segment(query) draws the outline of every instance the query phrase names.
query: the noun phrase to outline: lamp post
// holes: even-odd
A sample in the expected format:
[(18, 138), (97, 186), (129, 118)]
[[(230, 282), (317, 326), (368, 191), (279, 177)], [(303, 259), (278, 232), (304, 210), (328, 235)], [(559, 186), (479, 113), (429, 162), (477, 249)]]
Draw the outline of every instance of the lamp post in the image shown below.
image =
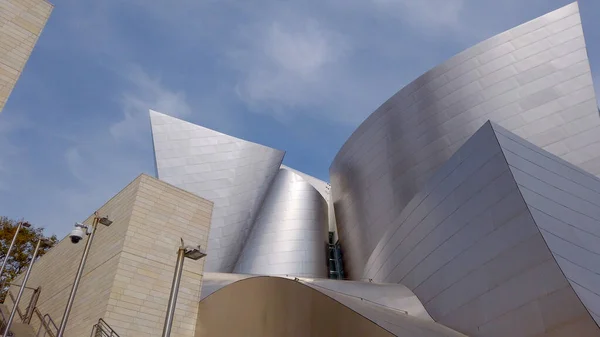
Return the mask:
[(23, 227), (29, 228), (31, 225), (27, 222), (23, 222), (21, 221), (19, 222), (11, 243), (6, 254), (2, 264), (0, 268), (0, 277), (1, 277), (6, 265), (8, 259), (16, 241), (19, 232), (22, 226)]
[(205, 254), (199, 246), (196, 247), (192, 246), (185, 246), (182, 238), (181, 241), (181, 245), (178, 250), (177, 259), (168, 304), (167, 313), (165, 319), (162, 337), (170, 337), (176, 304), (183, 268), (184, 258), (189, 258), (193, 260), (197, 260), (207, 255)]
[(95, 212), (93, 221), (91, 228), (85, 225), (78, 223), (75, 225), (75, 229), (71, 232), (71, 241), (76, 244), (81, 238), (82, 229), (86, 230), (90, 229), (89, 236), (86, 242), (83, 253), (72, 288), (69, 297), (66, 307), (61, 320), (60, 326), (58, 330), (57, 337), (63, 337), (66, 327), (68, 319), (80, 281), (90, 248), (96, 231), (97, 224), (100, 223), (106, 226), (110, 226), (113, 222), (107, 218), (109, 217), (99, 217), (97, 212)]
[(18, 308), (18, 305), (20, 301), (27, 283), (33, 265), (37, 256), (41, 242), (44, 240), (40, 238), (37, 243), (30, 262), (23, 280), (21, 285), (16, 299), (8, 320), (4, 328), (3, 337), (9, 336), (10, 332), (9, 330), (11, 326)]

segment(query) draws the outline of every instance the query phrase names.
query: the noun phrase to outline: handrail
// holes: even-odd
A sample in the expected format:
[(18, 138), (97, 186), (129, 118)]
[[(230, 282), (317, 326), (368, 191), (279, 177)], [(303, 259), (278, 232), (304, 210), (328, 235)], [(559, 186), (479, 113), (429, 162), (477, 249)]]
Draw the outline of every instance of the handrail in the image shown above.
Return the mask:
[[(41, 332), (42, 332), (42, 327), (44, 328), (45, 332), (44, 337), (47, 333), (50, 337), (55, 337), (58, 332), (58, 328), (52, 319), (49, 315), (50, 314), (46, 314), (42, 316), (40, 312), (37, 308), (36, 309), (35, 307), (34, 312), (40, 321), (40, 326), (38, 329), (37, 336), (39, 337)], [(54, 326), (54, 331), (50, 328)], [(52, 326), (49, 325), (51, 324)]]
[(4, 313), (0, 310), (0, 315), (2, 318), (1, 322), (0, 323), (0, 331), (4, 332), (4, 330), (6, 326), (6, 320), (7, 322), (5, 315), (4, 317)]
[[(11, 283), (8, 285), (11, 286), (21, 287), (21, 284)], [(26, 286), (23, 288), (31, 290), (35, 290), (38, 288), (35, 288)]]
[(24, 316), (21, 311), (17, 304), (16, 305), (16, 300), (10, 291), (8, 291), (8, 295), (9, 295), (12, 301), (14, 306), (16, 306), (18, 316), (19, 315), (20, 320), (24, 320)]
[(92, 331), (90, 337), (121, 337), (101, 318), (99, 318), (98, 323), (97, 323), (92, 327)]
[[(44, 337), (47, 333), (51, 337), (55, 337), (58, 331), (58, 328), (52, 319), (48, 314), (42, 315), (38, 308), (34, 307), (32, 311), (40, 321), (40, 327), (38, 328), (38, 332), (36, 336), (40, 336), (42, 326), (45, 331)], [(17, 312), (22, 321), (26, 318), (17, 305)], [(12, 293), (8, 290), (8, 294), (13, 302), (15, 304), (15, 299)], [(54, 327), (54, 331), (50, 328)], [(0, 313), (1, 315), (1, 310)]]

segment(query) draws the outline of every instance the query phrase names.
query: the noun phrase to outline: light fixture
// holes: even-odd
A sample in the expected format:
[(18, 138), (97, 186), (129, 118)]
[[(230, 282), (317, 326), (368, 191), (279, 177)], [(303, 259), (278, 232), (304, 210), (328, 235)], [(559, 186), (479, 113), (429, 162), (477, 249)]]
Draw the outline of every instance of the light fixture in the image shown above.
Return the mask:
[(74, 282), (67, 303), (65, 310), (63, 314), (59, 328), (58, 327), (57, 337), (63, 337), (66, 327), (70, 312), (72, 308), (74, 300), (83, 272), (86, 261), (96, 230), (98, 222), (108, 227), (113, 222), (105, 216), (99, 217), (98, 212), (94, 212), (94, 216), (92, 225), (88, 226), (80, 223), (76, 223), (74, 228), (70, 235), (71, 240), (73, 243), (77, 243), (87, 234), (88, 236)]
[(206, 253), (202, 250), (200, 246), (195, 247), (193, 246), (189, 246), (189, 245), (184, 247), (184, 256), (193, 260), (198, 260), (201, 258), (206, 256)]
[(110, 220), (109, 219), (107, 216), (104, 216), (98, 219), (99, 223), (100, 223), (106, 226), (109, 226), (114, 222)]
[(196, 260), (206, 256), (206, 254), (199, 245), (197, 246), (185, 245), (183, 240), (181, 237), (181, 244), (178, 250), (174, 274), (171, 288), (167, 308), (167, 313), (165, 319), (163, 330), (162, 337), (170, 337), (175, 311), (180, 282), (182, 277), (183, 265), (185, 258)]

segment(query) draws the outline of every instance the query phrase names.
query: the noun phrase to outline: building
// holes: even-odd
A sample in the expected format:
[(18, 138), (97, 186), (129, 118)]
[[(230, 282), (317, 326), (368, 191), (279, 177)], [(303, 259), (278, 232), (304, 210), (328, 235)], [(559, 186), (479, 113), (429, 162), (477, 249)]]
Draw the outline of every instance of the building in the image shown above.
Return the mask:
[(284, 152), (229, 136), (155, 111), (150, 111), (157, 172), (160, 179), (214, 202), (214, 209), (209, 238), (206, 272), (228, 272), (275, 275), (289, 275), (313, 277), (327, 277), (326, 251), (329, 223), (325, 183), (282, 166)]
[[(66, 336), (89, 336), (93, 325), (102, 317), (121, 336), (160, 336), (165, 315), (180, 238), (194, 244), (206, 247), (213, 203), (149, 176), (142, 174), (97, 210), (100, 215), (109, 217), (113, 222), (109, 227), (99, 226), (85, 268), (66, 331)], [(41, 321), (46, 313), (57, 327), (60, 322), (84, 247), (83, 243), (73, 244), (67, 237), (35, 263), (28, 284), (30, 288), (42, 287), (36, 306), (40, 315), (34, 315), (31, 324), (37, 330), (42, 329)], [(194, 336), (194, 332), (204, 260), (186, 260), (177, 307), (186, 314), (176, 316), (172, 333), (177, 336)], [(33, 293), (28, 290), (21, 302), (21, 307), (26, 308)], [(91, 224), (94, 216), (90, 216), (84, 223)], [(18, 287), (11, 287), (11, 292), (16, 295)], [(49, 322), (50, 330), (56, 335), (56, 330)]]
[(0, 0), (0, 112), (1, 112), (18, 80), (33, 49), (48, 19), (53, 8), (52, 4), (45, 0)]
[[(600, 336), (600, 121), (577, 3), (573, 3), (480, 43), (420, 76), (392, 97), (362, 123), (339, 151), (330, 168), (330, 184), (282, 165), (284, 152), (239, 139), (150, 110), (150, 116), (158, 180), (142, 175), (101, 209), (118, 219), (99, 234), (99, 244), (77, 300), (82, 311), (70, 324), (72, 336), (79, 336), (101, 317), (122, 336), (159, 336), (177, 238), (192, 233), (192, 239), (207, 247), (207, 261), (186, 265), (188, 285), (176, 311), (177, 336), (298, 336), (321, 335), (346, 336)], [(38, 261), (31, 282), (45, 286), (38, 306), (42, 312), (59, 318), (63, 297), (74, 267), (68, 261), (80, 253), (66, 240)], [(43, 270), (60, 259), (60, 276)], [(332, 262), (342, 256), (343, 270)], [(344, 269), (347, 280), (334, 280)], [(99, 305), (91, 310), (84, 306), (93, 301)]]

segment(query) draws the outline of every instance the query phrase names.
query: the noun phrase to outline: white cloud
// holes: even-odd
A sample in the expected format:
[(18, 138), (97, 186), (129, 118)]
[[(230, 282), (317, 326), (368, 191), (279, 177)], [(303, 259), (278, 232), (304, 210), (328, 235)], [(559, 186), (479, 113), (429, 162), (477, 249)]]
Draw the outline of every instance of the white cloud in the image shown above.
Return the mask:
[(455, 29), (459, 28), (461, 12), (464, 6), (464, 0), (371, 0), (378, 10), (389, 15), (395, 16), (419, 28), (426, 33), (432, 30), (452, 28), (450, 29)]
[(239, 80), (236, 85), (236, 90), (241, 99), (258, 110), (265, 109), (272, 109), (276, 112), (318, 103), (320, 90), (326, 90), (325, 86), (330, 83), (329, 78), (342, 61), (349, 47), (343, 36), (325, 27), (313, 19), (302, 19), (288, 18), (288, 20), (275, 21), (243, 30), (240, 41), (240, 46), (229, 53), (230, 65), (239, 72)]
[(123, 111), (123, 119), (116, 123), (110, 126), (110, 132), (113, 137), (120, 141), (129, 141), (142, 142), (147, 141), (147, 133), (149, 128), (148, 119), (148, 110), (153, 109), (167, 113), (178, 117), (189, 116), (192, 110), (186, 99), (186, 94), (182, 91), (175, 91), (168, 88), (164, 85), (158, 77), (151, 77), (140, 66), (133, 66), (126, 77), (126, 79), (130, 86), (128, 90), (121, 94), (120, 101)]

